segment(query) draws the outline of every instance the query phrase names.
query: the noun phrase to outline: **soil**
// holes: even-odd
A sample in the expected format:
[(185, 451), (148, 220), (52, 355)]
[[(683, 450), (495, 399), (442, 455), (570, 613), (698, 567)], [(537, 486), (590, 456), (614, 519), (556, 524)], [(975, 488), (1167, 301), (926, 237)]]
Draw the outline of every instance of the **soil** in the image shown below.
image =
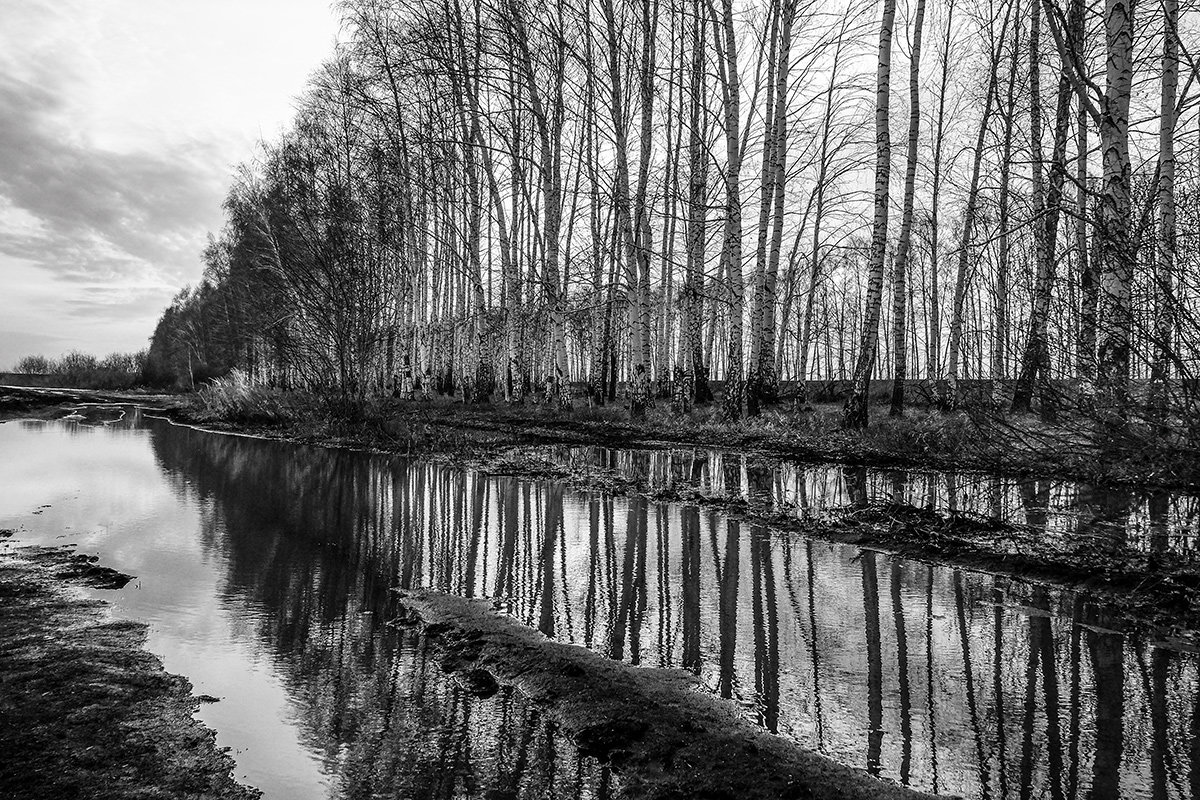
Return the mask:
[(148, 394), (139, 392), (127, 392), (0, 386), (0, 422), (19, 419), (57, 419), (83, 404), (96, 403), (119, 403), (145, 405), (162, 409), (181, 405), (181, 400), (172, 396)]
[(144, 649), (145, 625), (107, 620), (103, 602), (83, 599), (69, 584), (106, 588), (122, 587), (131, 578), (67, 548), (23, 548), (0, 553), (0, 754), (0, 796), (36, 800), (186, 798), (190, 800), (249, 800), (260, 796), (256, 790), (240, 785), (232, 778), (233, 760), (215, 744), (215, 734), (191, 716), (199, 704), (185, 678), (165, 672), (160, 661)]
[(424, 591), (400, 591), (400, 604), (406, 613), (397, 623), (420, 626), (430, 641), (442, 651), (442, 667), (466, 682), (494, 692), (493, 682), (514, 686), (543, 708), (583, 753), (611, 766), (620, 779), (622, 797), (640, 800), (909, 800), (931, 797), (870, 776), (866, 771), (842, 765), (771, 734), (739, 716), (726, 701), (701, 691), (694, 676), (685, 671), (639, 667), (615, 661), (581, 647), (557, 642), (492, 609), (488, 601)]

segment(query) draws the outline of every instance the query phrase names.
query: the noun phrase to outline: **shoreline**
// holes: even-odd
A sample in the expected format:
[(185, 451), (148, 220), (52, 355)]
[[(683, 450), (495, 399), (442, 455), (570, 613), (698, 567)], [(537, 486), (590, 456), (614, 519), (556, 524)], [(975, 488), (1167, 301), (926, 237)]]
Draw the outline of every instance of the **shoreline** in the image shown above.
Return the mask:
[(619, 404), (564, 412), (538, 405), (509, 406), (499, 403), (471, 405), (441, 397), (428, 401), (384, 400), (356, 421), (321, 419), (303, 404), (312, 399), (298, 394), (299, 406), (293, 414), (267, 421), (252, 414), (223, 416), (206, 413), (183, 400), (163, 407), (170, 418), (219, 432), (240, 432), (300, 443), (386, 453), (419, 454), (449, 450), (478, 453), (514, 445), (555, 445), (645, 449), (708, 448), (794, 461), (873, 467), (996, 474), (1014, 478), (1056, 478), (1119, 488), (1200, 492), (1200, 474), (1179, 476), (1165, 471), (1150, 453), (1136, 453), (1114, 462), (1067, 427), (1046, 430), (1034, 418), (1020, 415), (975, 418), (965, 412), (914, 411), (899, 420), (882, 415), (864, 432), (843, 431), (831, 422), (838, 416), (833, 406), (797, 412), (773, 411), (731, 424), (662, 412), (635, 423)]
[(70, 549), (25, 546), (0, 553), (0, 743), (0, 795), (49, 800), (94, 796), (100, 786), (105, 797), (169, 797), (193, 800), (255, 800), (260, 791), (237, 783), (232, 774), (236, 764), (226, 751), (216, 745), (215, 733), (192, 716), (201, 701), (186, 678), (166, 672), (159, 658), (145, 649), (146, 625), (105, 619), (106, 601), (85, 599), (70, 588), (73, 584), (116, 589), (131, 578)]
[(58, 388), (0, 386), (0, 420), (52, 418), (53, 412), (88, 403), (131, 404), (151, 410), (173, 421), (217, 433), (235, 433), (302, 444), (378, 453), (421, 455), (449, 451), (474, 455), (518, 445), (598, 446), (619, 449), (707, 448), (790, 461), (885, 469), (900, 469), (992, 474), (1010, 478), (1063, 479), (1105, 487), (1200, 494), (1200, 462), (1193, 477), (1171, 475), (1146, 452), (1114, 462), (1065, 425), (1049, 430), (1028, 415), (972, 416), (966, 412), (945, 413), (914, 408), (900, 419), (877, 413), (874, 425), (863, 432), (846, 431), (829, 424), (840, 407), (833, 403), (788, 413), (776, 407), (759, 417), (728, 423), (659, 411), (640, 423), (631, 419), (620, 404), (563, 412), (537, 404), (512, 406), (499, 402), (472, 404), (449, 398), (377, 401), (358, 421), (319, 418), (314, 396), (298, 393), (277, 393), (288, 413), (266, 420), (254, 411), (223, 416), (198, 409), (194, 395)]

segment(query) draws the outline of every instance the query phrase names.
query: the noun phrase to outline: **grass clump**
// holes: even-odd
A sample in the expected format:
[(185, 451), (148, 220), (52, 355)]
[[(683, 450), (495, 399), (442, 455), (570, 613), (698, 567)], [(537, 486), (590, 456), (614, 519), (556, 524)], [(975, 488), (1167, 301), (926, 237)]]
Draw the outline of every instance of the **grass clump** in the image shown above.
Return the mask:
[(204, 419), (237, 422), (276, 423), (288, 420), (292, 415), (283, 395), (275, 389), (254, 382), (243, 370), (234, 369), (228, 375), (215, 379), (200, 389), (197, 395), (201, 407), (200, 416)]

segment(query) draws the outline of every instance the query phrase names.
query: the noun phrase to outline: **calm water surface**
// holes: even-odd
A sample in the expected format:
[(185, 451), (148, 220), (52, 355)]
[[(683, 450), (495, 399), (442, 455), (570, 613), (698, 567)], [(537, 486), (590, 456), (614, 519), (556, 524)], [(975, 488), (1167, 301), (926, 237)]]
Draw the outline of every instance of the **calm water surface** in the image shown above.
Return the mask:
[[(485, 476), (455, 467), (203, 433), (125, 411), (93, 408), (72, 422), (0, 424), (0, 527), (17, 528), (20, 543), (71, 544), (138, 578), (120, 592), (102, 592), (118, 616), (150, 624), (149, 648), (203, 692), (223, 699), (199, 711), (237, 758), (239, 776), (271, 797), (606, 797), (613, 783), (606, 770), (581, 755), (516, 692), (475, 699), (443, 675), (418, 636), (383, 625), (394, 613), (387, 589), (399, 585), (498, 597), (512, 615), (550, 635), (638, 665), (686, 667), (756, 723), (815, 750), (917, 789), (982, 798), (1200, 798), (1200, 660), (1193, 648), (1119, 625), (1104, 610), (1069, 593), (770, 531), (691, 506), (572, 491), (551, 483)], [(762, 493), (798, 514), (883, 499), (1001, 518), (1034, 528), (1058, 547), (1117, 546), (1192, 555), (1196, 544), (1196, 497), (1115, 495), (1075, 484), (788, 465), (765, 468), (713, 452), (612, 452), (586, 447), (551, 454), (583, 469), (599, 467), (728, 494)]]

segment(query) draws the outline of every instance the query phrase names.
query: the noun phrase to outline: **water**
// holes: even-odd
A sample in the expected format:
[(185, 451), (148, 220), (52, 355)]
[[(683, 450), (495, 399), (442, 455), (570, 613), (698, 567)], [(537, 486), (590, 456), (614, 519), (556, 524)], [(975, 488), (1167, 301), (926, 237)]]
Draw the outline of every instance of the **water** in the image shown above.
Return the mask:
[(802, 517), (863, 503), (898, 503), (1023, 527), (1035, 533), (1041, 546), (1066, 550), (1086, 546), (1107, 546), (1146, 553), (1157, 552), (1182, 561), (1200, 561), (1200, 496), (1157, 490), (1123, 490), (1060, 479), (1017, 478), (983, 473), (908, 470), (789, 463), (702, 450), (619, 450), (597, 447), (546, 448), (547, 459), (583, 473), (596, 470), (639, 481), (651, 488), (693, 489), (709, 496), (754, 498), (777, 510), (786, 510)]
[[(202, 433), (131, 413), (92, 410), (84, 422), (0, 424), (0, 527), (18, 527), (22, 542), (73, 543), (139, 578), (120, 592), (105, 592), (117, 615), (150, 623), (150, 648), (205, 693), (224, 698), (199, 713), (237, 757), (238, 774), (273, 797), (482, 796), (493, 789), (531, 797), (603, 797), (613, 782), (511, 691), (480, 701), (443, 676), (420, 639), (382, 624), (394, 613), (388, 589), (398, 585), (498, 597), (511, 614), (551, 635), (639, 665), (686, 667), (753, 721), (813, 749), (917, 789), (977, 797), (1200, 797), (1200, 657), (1188, 647), (1130, 628), (1071, 593), (784, 534), (689, 506), (573, 491), (552, 483), (486, 476), (449, 466)], [(884, 497), (996, 516), (1034, 526), (1066, 548), (1097, 537), (1189, 558), (1196, 540), (1195, 497), (1110, 495), (1065, 483), (790, 466), (768, 469), (714, 453), (636, 453), (575, 449), (550, 454), (580, 467), (603, 466), (656, 482), (689, 481), (713, 493), (760, 492), (797, 513)]]

